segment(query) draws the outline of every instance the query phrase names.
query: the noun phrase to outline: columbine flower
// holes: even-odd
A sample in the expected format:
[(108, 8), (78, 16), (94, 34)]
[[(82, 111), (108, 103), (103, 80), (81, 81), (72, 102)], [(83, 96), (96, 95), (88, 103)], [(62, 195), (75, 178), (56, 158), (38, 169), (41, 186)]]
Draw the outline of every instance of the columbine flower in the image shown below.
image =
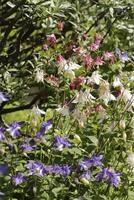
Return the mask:
[(71, 83), (70, 85), (70, 89), (74, 90), (75, 89), (79, 89), (81, 85), (81, 84), (85, 82), (85, 77), (81, 76), (75, 78), (74, 79)]
[(36, 69), (36, 72), (35, 79), (37, 82), (37, 83), (41, 82), (44, 83), (44, 71), (40, 69)]
[(8, 99), (4, 94), (3, 92), (0, 92), (0, 106), (2, 102), (4, 102), (8, 101)]
[(67, 139), (63, 137), (59, 136), (55, 136), (53, 145), (57, 150), (62, 151), (63, 149), (64, 148), (72, 146), (71, 145)]
[(122, 83), (120, 82), (120, 78), (119, 77), (115, 77), (113, 84), (114, 89), (115, 88), (120, 87), (122, 87)]
[(83, 57), (83, 62), (85, 66), (85, 68), (89, 69), (90, 70), (92, 68), (93, 64), (93, 59), (90, 55), (86, 55), (86, 53)]
[(109, 182), (107, 183), (110, 184), (112, 186), (117, 187), (119, 184), (119, 177), (122, 175), (119, 173), (117, 173), (113, 171), (111, 171), (107, 168), (103, 168), (102, 171), (97, 174), (96, 179), (98, 181), (102, 181), (103, 179)]
[(29, 161), (26, 165), (26, 167), (29, 171), (29, 175), (38, 176), (44, 176), (47, 172), (48, 174), (48, 170), (42, 163), (33, 161)]
[(91, 95), (93, 94), (90, 93), (90, 89), (86, 89), (83, 93), (83, 91), (81, 91), (77, 94), (75, 100), (74, 98), (73, 103), (83, 103), (92, 102), (92, 100), (95, 100), (95, 97)]
[(99, 45), (95, 43), (92, 43), (90, 46), (90, 50), (92, 51), (96, 51), (99, 47)]
[(113, 52), (107, 52), (109, 51), (105, 52), (103, 56), (104, 58), (104, 60), (106, 60), (110, 61), (111, 64), (113, 64), (115, 60), (115, 56)]
[(94, 43), (98, 45), (100, 45), (101, 42), (103, 38), (101, 34), (100, 33), (96, 33), (94, 37)]
[(26, 152), (34, 150), (36, 146), (35, 145), (31, 145), (27, 139), (21, 146), (22, 151)]
[(109, 101), (116, 100), (116, 98), (114, 97), (115, 96), (110, 93), (109, 84), (108, 82), (103, 80), (102, 82), (101, 80), (99, 91), (100, 100), (101, 98), (104, 102), (106, 105)]
[(47, 39), (48, 43), (52, 45), (56, 43), (56, 36), (53, 34), (49, 35), (47, 35)]
[(4, 175), (7, 174), (8, 170), (8, 166), (4, 164), (0, 164), (0, 175)]
[(59, 31), (63, 31), (65, 23), (66, 22), (61, 22), (61, 21), (56, 24), (58, 25), (56, 25)]
[(40, 116), (41, 114), (44, 115), (45, 113), (46, 112), (38, 108), (40, 107), (37, 106), (33, 106), (32, 110), (34, 114)]
[(134, 168), (134, 153), (132, 152), (133, 153), (129, 153), (127, 160), (128, 164), (132, 167)]
[(4, 131), (6, 130), (4, 128), (0, 127), (0, 141), (4, 140), (5, 138)]
[(94, 71), (92, 74), (92, 76), (88, 78), (87, 84), (88, 83), (94, 83), (98, 85), (100, 84), (100, 80), (102, 80), (101, 75), (97, 72), (99, 71)]
[(87, 170), (92, 167), (95, 166), (103, 166), (102, 162), (103, 156), (101, 155), (97, 156), (92, 156), (90, 159), (86, 159), (79, 162), (78, 169), (82, 169)]
[(39, 133), (38, 131), (35, 137), (38, 139), (42, 137), (44, 135), (46, 131), (50, 129), (52, 126), (53, 121), (51, 120), (46, 121), (48, 122), (43, 122), (43, 123), (39, 131)]
[(94, 65), (99, 65), (97, 66), (102, 65), (103, 65), (104, 61), (103, 62), (102, 57), (98, 56), (97, 56), (93, 62)]
[(64, 116), (69, 116), (70, 112), (69, 110), (69, 106), (65, 105), (63, 107), (59, 106), (59, 108), (55, 109)]
[(124, 61), (129, 61), (130, 60), (127, 52), (121, 52), (120, 49), (116, 48), (115, 53), (116, 51), (116, 54), (119, 58), (121, 61), (126, 62)]
[(9, 131), (12, 137), (18, 137), (20, 134), (19, 129), (21, 128), (22, 124), (21, 122), (15, 122), (17, 121), (13, 122), (10, 126), (9, 124), (9, 128), (6, 130)]
[(91, 180), (91, 172), (89, 171), (84, 172), (80, 177), (80, 180), (83, 184), (88, 185), (89, 183), (90, 178)]
[(16, 185), (18, 185), (22, 183), (26, 180), (26, 178), (23, 173), (20, 172), (16, 173), (16, 174), (12, 176), (13, 183)]
[(49, 172), (54, 174), (59, 175), (68, 176), (70, 174), (71, 170), (70, 171), (70, 166), (66, 165), (60, 165), (56, 164), (54, 165), (48, 166)]

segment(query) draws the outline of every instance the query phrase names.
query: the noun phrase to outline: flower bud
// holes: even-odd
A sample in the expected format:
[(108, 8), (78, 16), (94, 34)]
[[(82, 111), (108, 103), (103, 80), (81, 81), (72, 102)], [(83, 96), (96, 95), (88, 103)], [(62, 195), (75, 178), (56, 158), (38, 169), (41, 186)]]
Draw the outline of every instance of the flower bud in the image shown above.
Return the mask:
[(74, 140), (73, 140), (75, 144), (78, 144), (82, 142), (80, 137), (78, 136), (80, 135), (75, 134), (74, 136)]
[(89, 185), (89, 181), (85, 178), (81, 178), (80, 181), (85, 185)]
[(119, 128), (124, 129), (125, 129), (126, 125), (125, 120), (120, 120), (119, 124)]
[(123, 139), (126, 143), (127, 136), (125, 132), (123, 132)]

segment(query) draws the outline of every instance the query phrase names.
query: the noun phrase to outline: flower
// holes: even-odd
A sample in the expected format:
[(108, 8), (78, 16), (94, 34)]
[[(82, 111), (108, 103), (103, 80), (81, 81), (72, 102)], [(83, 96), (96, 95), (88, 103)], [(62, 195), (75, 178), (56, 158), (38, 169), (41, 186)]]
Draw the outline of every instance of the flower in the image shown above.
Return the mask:
[(8, 166), (5, 164), (0, 164), (0, 175), (3, 175), (7, 174), (8, 170)]
[(63, 56), (61, 55), (57, 55), (56, 58), (56, 63), (59, 64), (63, 63), (65, 60)]
[(134, 153), (132, 152), (130, 153), (129, 154), (127, 160), (128, 164), (132, 167), (134, 168)]
[(61, 31), (63, 31), (65, 23), (63, 20), (62, 22), (60, 21), (56, 23), (58, 24), (56, 25), (58, 30)]
[(56, 110), (64, 116), (69, 116), (70, 112), (69, 110), (69, 106), (65, 105), (63, 107), (59, 106)]
[(66, 138), (59, 136), (55, 136), (53, 145), (57, 150), (62, 151), (63, 149), (64, 148), (72, 146), (71, 145)]
[(51, 119), (46, 122), (43, 122), (41, 127), (39, 131), (39, 133), (38, 131), (35, 137), (38, 139), (42, 137), (45, 133), (45, 132), (51, 128), (52, 127), (52, 123), (53, 123)]
[(110, 61), (110, 64), (113, 64), (115, 60), (115, 56), (113, 52), (110, 52), (106, 51), (103, 56), (104, 58), (104, 60), (106, 60)]
[(104, 61), (103, 62), (102, 57), (98, 56), (97, 56), (93, 62), (94, 65), (99, 65), (97, 66), (102, 65), (103, 65)]
[(88, 180), (91, 178), (91, 172), (89, 171), (87, 171), (83, 173), (80, 178), (84, 178)]
[(83, 103), (92, 102), (92, 100), (95, 100), (95, 97), (91, 95), (93, 94), (90, 93), (90, 89), (86, 89), (83, 93), (83, 91), (81, 91), (78, 93), (77, 93), (76, 97), (73, 101), (72, 103)]
[(4, 140), (5, 138), (4, 131), (6, 130), (4, 128), (0, 127), (0, 141)]
[(82, 59), (83, 59), (83, 62), (86, 68), (90, 70), (92, 68), (93, 64), (93, 57), (92, 59), (91, 55), (87, 55), (85, 54)]
[(48, 43), (52, 45), (56, 43), (56, 36), (53, 34), (49, 35), (47, 35), (47, 39)]
[(99, 172), (96, 176), (96, 180), (98, 181), (102, 181), (103, 179), (109, 182), (107, 183), (110, 184), (112, 186), (117, 187), (119, 184), (119, 176), (121, 176), (121, 174), (119, 173), (117, 173), (113, 171), (111, 171), (107, 168), (103, 168), (101, 172)]
[(99, 47), (99, 45), (95, 43), (92, 43), (90, 46), (90, 50), (92, 51), (96, 51)]
[(68, 165), (60, 165), (56, 164), (54, 165), (48, 166), (49, 172), (54, 174), (59, 175), (67, 176), (71, 173), (70, 166)]
[(18, 122), (14, 121), (10, 126), (9, 124), (9, 128), (6, 130), (9, 131), (12, 137), (18, 137), (20, 134), (19, 129), (21, 128), (22, 124), (22, 122)]
[(38, 68), (37, 70), (36, 68), (36, 72), (35, 79), (37, 82), (37, 83), (41, 82), (44, 83), (44, 71)]
[(92, 76), (88, 78), (88, 79), (87, 83), (94, 83), (98, 85), (100, 84), (100, 80), (102, 80), (101, 76), (98, 71), (94, 71), (92, 74)]
[(19, 172), (16, 173), (16, 174), (12, 176), (13, 183), (16, 185), (18, 185), (22, 183), (26, 180), (26, 178), (23, 173)]
[(115, 77), (113, 84), (114, 89), (115, 88), (120, 87), (122, 87), (122, 83), (120, 82), (120, 78), (119, 77)]
[(22, 151), (26, 152), (34, 150), (36, 146), (35, 145), (31, 145), (27, 139), (21, 146)]
[(117, 48), (115, 50), (116, 55), (118, 56), (121, 61), (126, 62), (124, 61), (129, 61), (130, 60), (127, 52), (121, 52), (121, 50)]
[(45, 113), (46, 112), (38, 108), (40, 107), (37, 106), (33, 106), (32, 110), (36, 117), (37, 116), (44, 115)]
[(101, 34), (100, 33), (96, 33), (94, 37), (94, 43), (98, 45), (100, 45), (101, 42), (103, 38)]
[(7, 99), (6, 94), (5, 96), (3, 92), (0, 92), (0, 106), (2, 102), (4, 102), (8, 101), (8, 97)]
[(43, 163), (32, 161), (31, 160), (27, 162), (29, 163), (26, 164), (26, 167), (29, 171), (29, 175), (36, 176), (43, 176), (50, 171), (42, 164)]
[(78, 169), (88, 170), (90, 168), (94, 166), (103, 166), (102, 160), (103, 158), (103, 156), (101, 155), (97, 156), (93, 156), (89, 159), (87, 159), (80, 161), (78, 165)]
[(79, 77), (74, 78), (70, 85), (70, 89), (74, 90), (75, 89), (79, 89), (80, 85), (85, 82), (85, 77), (81, 76), (77, 76)]

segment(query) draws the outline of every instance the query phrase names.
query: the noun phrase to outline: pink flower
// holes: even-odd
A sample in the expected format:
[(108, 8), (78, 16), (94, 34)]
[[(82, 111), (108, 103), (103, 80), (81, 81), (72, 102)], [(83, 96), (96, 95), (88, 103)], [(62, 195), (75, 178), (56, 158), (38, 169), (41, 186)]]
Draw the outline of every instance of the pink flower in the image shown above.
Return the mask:
[(66, 23), (59, 21), (61, 22), (56, 23), (58, 24), (56, 25), (59, 31), (63, 31), (64, 27), (64, 24)]
[(85, 66), (87, 69), (91, 69), (91, 68), (93, 64), (93, 60), (91, 56), (90, 55), (86, 55), (86, 53), (83, 57), (83, 61)]
[(92, 43), (90, 46), (90, 50), (92, 51), (96, 51), (99, 47), (99, 45), (95, 43)]
[(88, 36), (86, 33), (83, 33), (82, 38), (83, 40), (87, 40)]
[(82, 82), (83, 83), (85, 79), (85, 77), (81, 76), (78, 77), (74, 78), (73, 82), (70, 84), (70, 88), (71, 90), (78, 89), (79, 89), (79, 88)]
[(61, 55), (57, 55), (56, 58), (56, 63), (59, 64), (63, 62), (65, 60), (63, 56)]
[(110, 61), (111, 64), (113, 64), (115, 60), (115, 56), (113, 52), (107, 52), (109, 51), (105, 52), (103, 56), (104, 58), (104, 60), (106, 60)]
[(94, 65), (103, 65), (104, 61), (103, 62), (102, 57), (99, 56), (98, 55), (94, 61)]
[(100, 33), (96, 33), (94, 37), (94, 43), (98, 45), (100, 44), (103, 38), (101, 34)]
[(43, 50), (48, 50), (48, 45), (46, 44), (43, 45)]
[(73, 48), (73, 51), (78, 55), (82, 54), (81, 53), (81, 48), (79, 47), (75, 48)]
[(52, 45), (56, 43), (56, 36), (53, 34), (49, 35), (47, 35), (47, 39), (48, 43)]

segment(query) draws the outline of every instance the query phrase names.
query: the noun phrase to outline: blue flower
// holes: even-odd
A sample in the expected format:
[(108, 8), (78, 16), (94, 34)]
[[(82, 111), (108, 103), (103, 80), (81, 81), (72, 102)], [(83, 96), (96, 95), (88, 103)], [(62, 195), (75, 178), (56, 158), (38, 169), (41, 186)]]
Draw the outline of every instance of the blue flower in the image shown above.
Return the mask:
[(119, 184), (119, 178), (121, 175), (122, 174), (111, 171), (107, 168), (103, 168), (101, 172), (99, 172), (96, 176), (96, 180), (98, 181), (102, 181), (103, 179), (109, 182), (107, 183), (110, 184), (112, 186), (117, 187)]
[(0, 127), (0, 141), (4, 140), (5, 138), (4, 131), (6, 130), (4, 128)]
[(36, 146), (35, 145), (31, 145), (27, 139), (21, 146), (21, 149), (25, 152), (34, 150)]
[(116, 55), (118, 56), (120, 60), (124, 62), (124, 61), (128, 61), (129, 59), (128, 53), (126, 52), (121, 52), (120, 49), (116, 48), (115, 51)]
[(72, 146), (71, 145), (67, 139), (63, 137), (59, 136), (55, 136), (53, 145), (57, 150), (62, 151), (63, 149), (64, 148)]
[(103, 158), (103, 156), (101, 155), (97, 156), (93, 156), (89, 159), (86, 159), (79, 162), (78, 168), (80, 169), (87, 170), (92, 167), (95, 166), (103, 166), (102, 160)]
[(92, 179), (91, 178), (91, 172), (89, 171), (87, 171), (83, 173), (80, 178), (84, 178), (88, 180)]
[(4, 94), (3, 92), (0, 92), (0, 106), (2, 102), (4, 102), (8, 101), (8, 99)]
[(29, 175), (38, 176), (44, 176), (47, 172), (48, 174), (48, 170), (42, 163), (33, 161), (29, 161), (26, 165), (26, 167), (29, 171)]
[(13, 183), (16, 185), (18, 185), (22, 183), (26, 180), (26, 178), (23, 173), (19, 172), (16, 173), (16, 174), (12, 176)]
[(54, 165), (48, 166), (49, 172), (50, 173), (52, 173), (58, 175), (68, 176), (70, 174), (71, 170), (70, 171), (70, 166), (66, 165), (60, 165), (56, 164)]
[(52, 126), (53, 121), (51, 120), (46, 121), (48, 122), (43, 122), (43, 123), (39, 131), (39, 133), (38, 131), (35, 137), (38, 139), (39, 139), (44, 135), (46, 131), (50, 129)]
[(19, 136), (20, 136), (20, 132), (19, 129), (21, 128), (22, 124), (22, 122), (15, 122), (17, 121), (14, 122), (10, 125), (9, 126), (7, 130), (8, 131), (10, 132), (11, 136), (15, 138)]
[(1, 164), (0, 167), (0, 175), (4, 175), (7, 174), (8, 170), (8, 166), (4, 164)]
[(62, 172), (63, 176), (68, 176), (71, 172), (70, 167), (71, 169), (71, 167), (67, 165), (63, 165), (62, 168)]

